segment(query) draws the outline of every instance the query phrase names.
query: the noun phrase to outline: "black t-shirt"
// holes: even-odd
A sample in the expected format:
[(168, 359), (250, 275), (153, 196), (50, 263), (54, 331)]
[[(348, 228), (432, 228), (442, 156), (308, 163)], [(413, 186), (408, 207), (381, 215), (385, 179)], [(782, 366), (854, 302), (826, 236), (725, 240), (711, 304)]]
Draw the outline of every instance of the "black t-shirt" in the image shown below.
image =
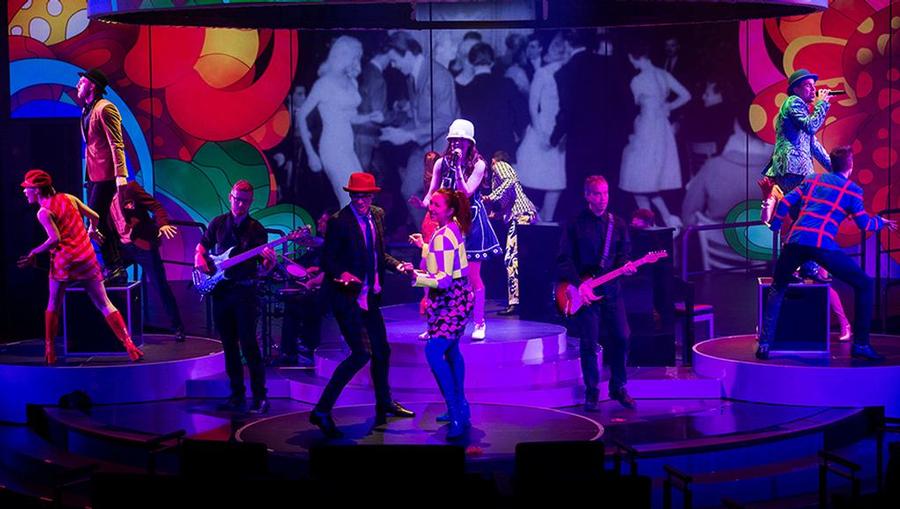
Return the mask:
[[(200, 242), (211, 254), (218, 255), (230, 248), (234, 247), (230, 257), (267, 243), (268, 238), (264, 227), (256, 220), (248, 216), (240, 224), (236, 224), (231, 213), (227, 213), (213, 218)], [(255, 257), (230, 268), (226, 272), (226, 277), (231, 280), (238, 281), (250, 279), (256, 277), (259, 257)]]

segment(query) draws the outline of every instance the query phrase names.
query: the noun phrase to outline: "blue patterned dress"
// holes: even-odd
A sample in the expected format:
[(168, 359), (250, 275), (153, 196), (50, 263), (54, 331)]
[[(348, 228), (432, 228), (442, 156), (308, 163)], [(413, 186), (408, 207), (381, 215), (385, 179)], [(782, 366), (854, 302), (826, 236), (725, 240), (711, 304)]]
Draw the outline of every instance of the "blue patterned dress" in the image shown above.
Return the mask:
[[(471, 210), (472, 222), (471, 229), (465, 237), (466, 256), (468, 260), (481, 262), (502, 254), (498, 238), (490, 222), (486, 208), (481, 197), (480, 185), (473, 194), (469, 197)], [(439, 180), (442, 188), (459, 189), (461, 185), (452, 173), (454, 170), (442, 158)], [(478, 161), (485, 161), (478, 153), (467, 165), (465, 169), (466, 177), (470, 176)]]

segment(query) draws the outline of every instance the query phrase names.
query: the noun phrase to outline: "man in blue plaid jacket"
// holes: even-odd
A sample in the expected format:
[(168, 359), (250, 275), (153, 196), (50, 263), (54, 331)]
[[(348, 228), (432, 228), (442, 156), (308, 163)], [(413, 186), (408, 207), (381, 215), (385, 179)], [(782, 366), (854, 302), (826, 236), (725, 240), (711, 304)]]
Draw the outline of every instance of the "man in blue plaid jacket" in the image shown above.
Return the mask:
[(850, 216), (861, 230), (877, 231), (885, 227), (896, 230), (897, 221), (868, 215), (864, 209), (862, 188), (848, 179), (853, 169), (852, 151), (850, 147), (839, 147), (830, 153), (831, 165), (830, 172), (812, 176), (806, 179), (780, 201), (770, 225), (773, 231), (779, 230), (785, 217), (793, 206), (800, 206), (800, 212), (790, 231), (784, 248), (776, 264), (773, 284), (769, 291), (768, 306), (763, 320), (756, 357), (760, 359), (767, 359), (785, 292), (795, 268), (808, 261), (815, 261), (823, 266), (836, 277), (854, 287), (855, 299), (855, 317), (852, 356), (869, 360), (884, 360), (869, 344), (869, 336), (874, 294), (872, 279), (834, 241), (841, 222)]

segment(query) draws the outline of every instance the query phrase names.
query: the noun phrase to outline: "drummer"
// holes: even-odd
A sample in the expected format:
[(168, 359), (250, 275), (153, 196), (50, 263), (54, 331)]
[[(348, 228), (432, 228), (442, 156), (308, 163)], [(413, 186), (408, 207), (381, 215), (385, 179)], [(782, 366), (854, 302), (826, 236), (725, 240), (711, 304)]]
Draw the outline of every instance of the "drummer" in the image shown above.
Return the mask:
[[(326, 300), (320, 296), (324, 274), (320, 268), (321, 248), (310, 248), (296, 261), (284, 260), (285, 270), (292, 276), (293, 284), (281, 294), (284, 296), (284, 315), (281, 344), (281, 355), (277, 364), (284, 366), (312, 366), (314, 350), (320, 345), (322, 320), (327, 311)], [(323, 240), (329, 217), (336, 211), (326, 210), (318, 219), (316, 224), (318, 240)], [(297, 339), (299, 335), (302, 345), (298, 347)], [(320, 247), (323, 242), (313, 242)]]

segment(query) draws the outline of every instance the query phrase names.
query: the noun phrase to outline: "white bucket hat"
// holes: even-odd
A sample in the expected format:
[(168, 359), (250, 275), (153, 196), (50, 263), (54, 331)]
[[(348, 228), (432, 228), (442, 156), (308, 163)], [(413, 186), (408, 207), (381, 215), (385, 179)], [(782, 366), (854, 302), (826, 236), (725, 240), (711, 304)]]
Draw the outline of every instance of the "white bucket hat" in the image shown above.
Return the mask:
[(476, 143), (474, 136), (474, 125), (470, 121), (463, 119), (456, 119), (451, 123), (446, 139), (456, 138), (469, 139), (472, 143)]

